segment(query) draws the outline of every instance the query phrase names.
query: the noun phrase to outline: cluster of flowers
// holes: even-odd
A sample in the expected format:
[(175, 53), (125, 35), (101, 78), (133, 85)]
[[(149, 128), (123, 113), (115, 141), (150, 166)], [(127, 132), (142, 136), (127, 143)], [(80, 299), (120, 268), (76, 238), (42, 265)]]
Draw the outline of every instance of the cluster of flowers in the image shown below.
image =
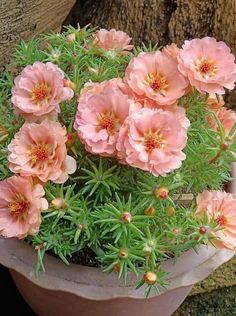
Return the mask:
[[(213, 38), (206, 37), (202, 39), (195, 39), (185, 42), (181, 49), (174, 44), (169, 45), (157, 52), (142, 52), (132, 59), (125, 70), (124, 78), (116, 78), (99, 83), (87, 82), (82, 90), (78, 99), (78, 108), (74, 125), (80, 139), (89, 153), (109, 157), (116, 157), (119, 162), (150, 172), (155, 176), (163, 176), (180, 167), (185, 157), (184, 149), (187, 143), (187, 133), (190, 123), (183, 107), (177, 105), (178, 100), (194, 88), (203, 94), (209, 94), (208, 102), (209, 110), (214, 111), (225, 130), (225, 134), (229, 135), (236, 121), (236, 113), (223, 107), (224, 103), (222, 97), (226, 89), (233, 89), (236, 81), (236, 66), (233, 56), (224, 42), (218, 42)], [(60, 103), (73, 97), (73, 84), (58, 66), (50, 62), (37, 62), (32, 65), (27, 66), (15, 80), (11, 100), (17, 114), (23, 116), (26, 121), (16, 134), (8, 147), (9, 169), (16, 174), (0, 183), (0, 232), (2, 236), (23, 238), (29, 234), (37, 233), (41, 219), (41, 211), (47, 208), (47, 201), (43, 198), (44, 192), (43, 185), (48, 181), (63, 183), (68, 179), (68, 175), (76, 172), (76, 160), (66, 154), (67, 131), (57, 120), (57, 116), (60, 111)], [(218, 191), (204, 191), (197, 199), (198, 208), (196, 214), (207, 214), (210, 219), (215, 219), (223, 229), (215, 232), (217, 238), (213, 243), (219, 247), (235, 248), (236, 242), (236, 201), (231, 194)], [(127, 54), (133, 47), (130, 43), (131, 38), (123, 32), (112, 30), (99, 30), (95, 36), (94, 45), (110, 52), (117, 53)], [(209, 125), (217, 131), (219, 127), (215, 120), (209, 119)], [(67, 36), (67, 41), (75, 41), (74, 34)]]

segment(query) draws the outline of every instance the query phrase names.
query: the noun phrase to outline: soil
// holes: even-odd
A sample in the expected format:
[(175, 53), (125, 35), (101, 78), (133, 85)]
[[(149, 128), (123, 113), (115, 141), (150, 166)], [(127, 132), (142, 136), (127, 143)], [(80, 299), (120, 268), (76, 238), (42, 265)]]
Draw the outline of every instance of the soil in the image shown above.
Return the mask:
[[(73, 253), (71, 257), (66, 257), (66, 258), (69, 263), (78, 264), (91, 267), (100, 267), (101, 265), (100, 261), (96, 258), (96, 255), (90, 248), (86, 247), (80, 251)], [(47, 252), (48, 254), (61, 260), (52, 250)]]
[(78, 252), (73, 253), (72, 255), (73, 256), (66, 259), (71, 263), (83, 265), (91, 267), (99, 267), (102, 265), (96, 257), (96, 255), (90, 248), (86, 247), (84, 249)]

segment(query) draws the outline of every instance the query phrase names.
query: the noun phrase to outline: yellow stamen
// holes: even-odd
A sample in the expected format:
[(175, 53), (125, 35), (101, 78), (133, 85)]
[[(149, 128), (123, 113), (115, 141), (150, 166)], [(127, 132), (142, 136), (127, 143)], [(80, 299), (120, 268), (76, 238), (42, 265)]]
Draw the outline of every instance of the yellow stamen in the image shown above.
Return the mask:
[(211, 77), (215, 75), (217, 71), (217, 66), (216, 68), (215, 61), (212, 59), (207, 57), (207, 58), (202, 57), (202, 58), (197, 59), (195, 62), (195, 69), (201, 74), (203, 78), (206, 78)]
[(105, 129), (107, 130), (108, 134), (113, 134), (118, 130), (120, 125), (119, 120), (114, 114), (113, 112), (103, 112), (105, 113), (101, 113), (98, 117), (98, 130)]
[(169, 86), (168, 81), (166, 77), (158, 73), (152, 73), (150, 74), (149, 74), (146, 80), (146, 81), (151, 88), (156, 92), (161, 94), (164, 95), (167, 90)]
[(36, 84), (33, 88), (31, 92), (31, 96), (32, 102), (33, 100), (36, 104), (40, 104), (43, 101), (49, 99), (51, 95), (51, 87), (46, 83), (39, 83), (41, 84)]

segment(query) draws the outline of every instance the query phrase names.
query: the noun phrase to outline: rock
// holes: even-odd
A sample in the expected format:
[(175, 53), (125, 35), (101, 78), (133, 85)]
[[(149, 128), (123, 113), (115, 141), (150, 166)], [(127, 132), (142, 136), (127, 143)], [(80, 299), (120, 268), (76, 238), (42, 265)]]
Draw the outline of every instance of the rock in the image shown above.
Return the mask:
[(56, 31), (60, 31), (62, 23), (63, 23), (76, 0), (46, 0), (48, 1), (40, 0), (0, 0), (0, 35), (1, 33), (0, 42), (0, 69), (4, 70), (4, 64), (9, 61), (9, 57), (15, 45), (22, 39), (26, 40), (35, 35), (51, 30)]

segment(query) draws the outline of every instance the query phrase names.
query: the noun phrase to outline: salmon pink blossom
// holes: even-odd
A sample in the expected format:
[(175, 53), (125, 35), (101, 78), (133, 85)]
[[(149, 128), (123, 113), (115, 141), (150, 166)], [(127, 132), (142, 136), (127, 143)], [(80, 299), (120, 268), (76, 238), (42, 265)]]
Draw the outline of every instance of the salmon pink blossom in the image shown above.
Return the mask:
[[(231, 130), (236, 123), (236, 113), (232, 110), (226, 109), (225, 107), (221, 107), (216, 113), (217, 116), (219, 121), (222, 125), (223, 128), (225, 132), (225, 135), (228, 136)], [(209, 124), (214, 130), (219, 131), (219, 127), (215, 119), (211, 116), (209, 116), (208, 119)]]
[(0, 235), (7, 237), (14, 237), (23, 238), (29, 235), (34, 235), (38, 232), (41, 221), (41, 211), (48, 208), (48, 203), (43, 197), (45, 193), (41, 184), (34, 184), (30, 177), (13, 176), (0, 182)]
[(186, 115), (186, 111), (183, 107), (179, 106), (176, 105), (178, 104), (169, 105), (165, 105), (161, 106), (156, 104), (155, 102), (150, 102), (149, 100), (145, 100), (147, 101), (144, 101), (143, 106), (144, 107), (155, 109), (163, 109), (163, 110), (171, 112), (178, 120), (182, 126), (183, 127), (187, 129), (190, 125), (190, 122)]
[(27, 121), (41, 121), (46, 117), (55, 117), (60, 111), (59, 104), (63, 101), (71, 99), (74, 93), (72, 89), (64, 86), (64, 73), (58, 66), (50, 62), (44, 63), (40, 62), (36, 62), (32, 65), (29, 65), (25, 67), (20, 75), (15, 78), (14, 85), (12, 92), (12, 96), (11, 100), (17, 113), (23, 116)]
[(157, 110), (146, 108), (141, 109), (141, 110), (134, 112), (129, 116), (120, 130), (117, 144), (118, 156), (122, 162), (149, 172), (156, 176), (164, 176), (168, 173), (180, 167), (183, 161), (186, 157), (182, 151), (186, 145), (187, 139), (187, 132), (186, 128), (182, 127), (178, 119), (170, 111), (164, 111), (160, 109)]
[[(86, 83), (85, 84), (80, 93), (80, 95), (78, 99), (78, 109), (82, 108), (87, 106), (87, 102), (90, 97), (101, 93), (106, 88), (115, 88), (120, 89), (123, 93), (123, 91), (125, 88), (125, 84), (121, 78), (112, 78), (114, 79), (106, 80), (100, 83), (96, 82), (92, 82), (90, 81)], [(124, 94), (126, 94), (125, 91)]]
[(36, 177), (43, 182), (50, 180), (56, 183), (64, 183), (68, 178), (68, 174), (74, 173), (76, 169), (76, 164), (75, 159), (67, 155), (66, 143), (67, 139), (66, 134), (66, 129), (61, 126), (60, 123), (51, 121), (44, 121), (40, 124), (34, 123), (25, 123), (15, 135), (14, 139), (11, 142), (8, 147), (9, 155), (8, 154), (9, 167), (12, 172), (21, 174), (23, 176), (29, 176)]
[(179, 55), (180, 49), (175, 43), (171, 43), (173, 44), (167, 45), (163, 48), (163, 51), (172, 57), (176, 59), (177, 59), (178, 55)]
[(167, 105), (175, 103), (179, 98), (183, 96), (188, 85), (187, 80), (179, 73), (177, 65), (177, 60), (164, 52), (157, 51), (155, 52), (141, 53), (136, 57), (131, 60), (125, 72), (125, 75), (127, 83), (136, 94), (142, 97), (154, 100), (158, 105)]
[(132, 38), (128, 36), (125, 32), (121, 31), (118, 31), (114, 29), (109, 30), (109, 31), (105, 29), (101, 29), (96, 33), (95, 37), (94, 44), (100, 48), (104, 49), (108, 51), (110, 50), (121, 51), (125, 52), (130, 51), (133, 47), (133, 45), (130, 45)]
[(135, 110), (139, 105), (130, 100), (130, 99), (117, 88), (107, 86), (99, 93), (93, 95), (88, 98), (86, 104), (82, 107), (78, 106), (78, 109), (74, 127), (77, 131), (80, 139), (86, 146), (86, 150), (94, 154), (99, 154), (105, 156), (114, 156), (116, 153), (116, 145), (118, 134), (120, 128), (131, 111)]
[(196, 88), (199, 92), (204, 93), (206, 92), (210, 94), (212, 93), (223, 94), (225, 93), (225, 88), (230, 90), (234, 89), (236, 78), (236, 70), (235, 57), (230, 52), (230, 48), (223, 42), (217, 42), (215, 38), (206, 37), (201, 39), (194, 39), (190, 41), (186, 41), (181, 49), (178, 57), (179, 65), (178, 67), (181, 73), (189, 79), (191, 85)]
[(236, 249), (236, 200), (232, 194), (221, 191), (205, 191), (197, 196), (197, 205), (196, 216), (203, 218), (206, 214), (209, 220), (214, 220), (217, 224), (217, 229), (212, 229), (211, 234), (217, 239), (213, 239), (212, 243), (218, 248), (226, 248), (234, 250)]

